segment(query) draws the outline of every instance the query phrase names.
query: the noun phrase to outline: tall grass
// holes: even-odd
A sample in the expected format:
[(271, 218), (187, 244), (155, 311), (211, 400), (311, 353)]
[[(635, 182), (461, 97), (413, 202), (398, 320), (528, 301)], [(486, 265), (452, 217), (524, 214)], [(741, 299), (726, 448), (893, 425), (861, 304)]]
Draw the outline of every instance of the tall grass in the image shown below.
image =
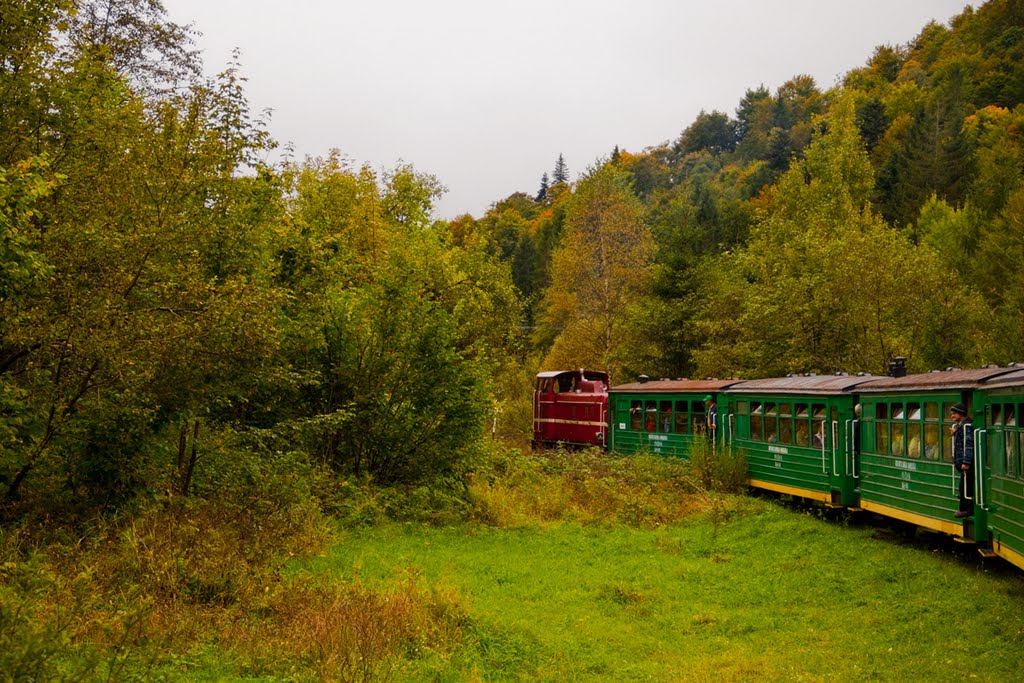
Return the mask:
[(569, 521), (588, 523), (622, 523), (634, 526), (652, 526), (673, 523), (712, 506), (719, 496), (741, 492), (746, 482), (746, 460), (723, 448), (716, 449), (700, 441), (687, 459), (668, 458), (644, 453), (626, 457), (595, 449), (573, 450), (558, 448), (510, 457), (499, 469), (473, 478), (469, 488), (475, 521), (504, 528)]

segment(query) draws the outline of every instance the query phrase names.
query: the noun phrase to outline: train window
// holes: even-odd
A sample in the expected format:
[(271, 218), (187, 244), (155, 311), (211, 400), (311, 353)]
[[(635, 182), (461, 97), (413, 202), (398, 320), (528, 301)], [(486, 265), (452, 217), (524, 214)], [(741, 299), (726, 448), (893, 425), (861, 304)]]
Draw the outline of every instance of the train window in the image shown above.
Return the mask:
[(661, 431), (665, 433), (671, 433), (673, 424), (672, 401), (660, 401), (660, 423)]
[(826, 407), (822, 404), (812, 404), (812, 445), (816, 448), (822, 448), (825, 442), (825, 425)]
[(993, 404), (991, 409), (992, 413), (991, 418), (991, 425), (996, 426), (1002, 425), (1002, 415), (1001, 406), (998, 404)]
[(703, 402), (694, 400), (691, 404), (691, 421), (693, 433), (698, 434), (704, 433), (707, 427), (705, 415), (705, 407)]
[(750, 435), (751, 440), (763, 440), (762, 419), (763, 405), (759, 402), (751, 402)]
[(765, 409), (764, 430), (765, 441), (769, 443), (775, 443), (778, 441), (777, 424), (777, 409), (774, 403), (767, 402), (763, 405)]
[(952, 444), (952, 439), (949, 431), (952, 425), (951, 417), (949, 417), (951, 409), (955, 402), (944, 402), (941, 412), (942, 420), (942, 427), (940, 431), (942, 446), (942, 461), (949, 463), (953, 463)]
[(938, 421), (940, 416), (939, 405), (937, 402), (928, 402), (924, 404), (925, 416), (924, 415), (926, 421)]
[(902, 403), (892, 403), (891, 406), (891, 420), (903, 420), (905, 416), (903, 405)]
[(1017, 470), (1016, 470), (1018, 477), (1021, 477), (1024, 472), (1021, 467), (1021, 460), (1024, 459), (1024, 431), (1018, 431), (1018, 437)]
[(631, 401), (630, 414), (630, 427), (631, 431), (642, 431), (643, 427), (643, 413), (642, 402), (638, 400)]
[(902, 457), (906, 456), (904, 434), (904, 424), (901, 422), (891, 422), (891, 430), (890, 453), (895, 456)]
[(1014, 404), (1006, 404), (1004, 410), (1005, 423), (1007, 427), (1015, 427), (1017, 423), (1016, 420), (1015, 408)]
[(645, 401), (645, 415), (644, 430), (647, 432), (655, 432), (657, 428), (657, 409), (655, 400)]
[(927, 423), (924, 427), (924, 457), (929, 460), (937, 460), (939, 456), (939, 428), (938, 424), (932, 423)]
[(921, 419), (921, 415), (920, 404), (916, 403), (907, 403), (907, 419), (916, 421)]
[(888, 423), (878, 423), (876, 426), (876, 437), (875, 452), (881, 454), (889, 454), (889, 427)]
[(796, 404), (795, 409), (796, 414), (795, 431), (795, 444), (799, 446), (809, 446), (809, 413), (807, 404)]
[(1005, 456), (1004, 463), (1004, 473), (1008, 476), (1017, 476), (1017, 453), (1016, 455), (1017, 440), (1014, 432), (1010, 431), (1004, 434), (1004, 452)]
[(920, 458), (922, 447), (922, 429), (923, 425), (919, 422), (907, 424), (907, 456), (911, 458)]
[(779, 413), (779, 442), (787, 445), (793, 443), (793, 430), (791, 404), (787, 403), (782, 403), (778, 405)]
[(887, 404), (883, 403), (877, 403), (876, 406), (876, 418), (880, 420), (888, 419), (888, 408)]
[(688, 407), (686, 401), (675, 401), (675, 433), (687, 433), (688, 421), (687, 409)]
[(736, 413), (739, 415), (749, 415), (749, 404), (745, 401), (738, 401), (736, 405)]

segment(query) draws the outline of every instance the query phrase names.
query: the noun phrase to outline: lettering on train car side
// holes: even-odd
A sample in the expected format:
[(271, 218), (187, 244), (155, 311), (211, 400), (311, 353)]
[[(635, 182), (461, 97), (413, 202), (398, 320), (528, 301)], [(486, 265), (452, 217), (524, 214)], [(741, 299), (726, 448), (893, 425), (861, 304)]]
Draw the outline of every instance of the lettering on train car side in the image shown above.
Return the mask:
[(907, 470), (912, 472), (917, 471), (917, 464), (914, 462), (899, 460), (895, 460), (895, 467), (900, 469)]
[(656, 434), (649, 434), (648, 436), (649, 440), (654, 441), (667, 441), (668, 437), (666, 435)]
[(788, 449), (783, 446), (772, 446), (768, 446), (768, 451), (772, 453), (783, 454), (788, 454)]

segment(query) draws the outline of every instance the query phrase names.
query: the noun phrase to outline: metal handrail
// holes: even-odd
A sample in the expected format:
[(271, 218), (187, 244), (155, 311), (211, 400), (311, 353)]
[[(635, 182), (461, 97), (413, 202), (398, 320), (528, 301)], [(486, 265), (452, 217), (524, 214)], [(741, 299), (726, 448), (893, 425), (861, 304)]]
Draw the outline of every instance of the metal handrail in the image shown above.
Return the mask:
[(833, 474), (838, 474), (838, 468), (836, 462), (838, 435), (838, 420), (832, 420), (832, 454)]
[(979, 476), (982, 469), (981, 465), (984, 457), (984, 437), (987, 433), (987, 429), (974, 431), (974, 463), (975, 495), (979, 505), (983, 510), (988, 511), (985, 500), (983, 482), (983, 478)]
[(824, 429), (824, 422), (822, 422), (821, 444), (822, 458), (822, 468), (823, 474), (828, 475), (826, 460), (826, 435)]
[(852, 422), (853, 436), (851, 436), (851, 444), (852, 476), (855, 480), (859, 480), (856, 458), (858, 454), (856, 447), (856, 440), (855, 436), (858, 432), (860, 419), (854, 419)]
[(844, 435), (845, 465), (846, 465), (845, 469), (847, 477), (851, 475), (850, 463), (851, 455), (850, 441), (851, 439), (851, 429), (850, 429), (852, 420), (847, 419), (845, 423), (846, 430)]

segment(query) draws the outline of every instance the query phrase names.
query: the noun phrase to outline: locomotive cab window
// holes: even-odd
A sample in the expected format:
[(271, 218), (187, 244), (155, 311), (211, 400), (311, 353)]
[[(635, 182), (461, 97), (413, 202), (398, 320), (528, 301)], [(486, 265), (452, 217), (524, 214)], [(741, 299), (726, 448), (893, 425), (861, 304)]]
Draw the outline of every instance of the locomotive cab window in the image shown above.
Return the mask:
[(750, 433), (750, 439), (760, 441), (763, 439), (763, 431), (762, 427), (763, 419), (763, 405), (759, 402), (751, 402)]

